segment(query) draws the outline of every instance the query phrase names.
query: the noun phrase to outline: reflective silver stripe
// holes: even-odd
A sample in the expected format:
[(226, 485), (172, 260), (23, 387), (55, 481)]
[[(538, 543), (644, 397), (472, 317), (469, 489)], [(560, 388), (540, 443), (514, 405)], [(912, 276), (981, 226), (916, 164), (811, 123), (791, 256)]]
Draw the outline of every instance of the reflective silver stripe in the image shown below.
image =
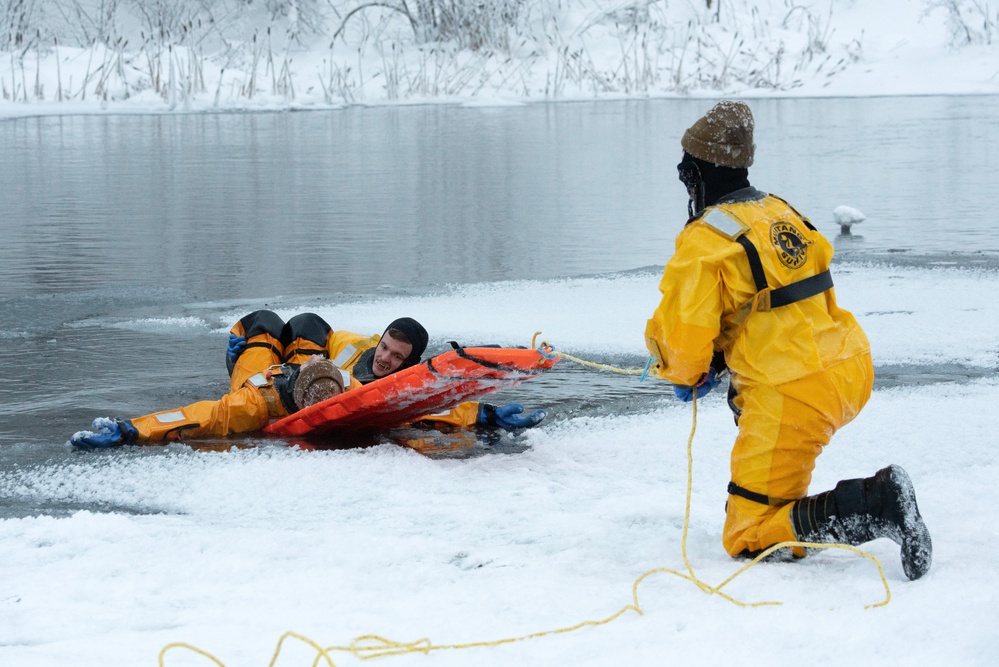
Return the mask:
[(713, 229), (717, 231), (730, 240), (734, 240), (749, 228), (733, 215), (721, 209), (712, 207), (700, 220)]
[(350, 372), (343, 369), (337, 368), (340, 372), (343, 381), (343, 385), (345, 389), (349, 389), (351, 382), (351, 376)]
[(337, 356), (333, 361), (334, 365), (341, 366), (347, 362), (355, 353), (357, 348), (353, 344), (348, 344)]
[(183, 412), (178, 410), (178, 411), (167, 412), (155, 415), (156, 420), (161, 423), (171, 423), (179, 421), (185, 421), (186, 418)]
[(247, 379), (247, 383), (251, 384), (255, 387), (260, 387), (267, 386), (270, 382), (265, 373), (258, 373)]

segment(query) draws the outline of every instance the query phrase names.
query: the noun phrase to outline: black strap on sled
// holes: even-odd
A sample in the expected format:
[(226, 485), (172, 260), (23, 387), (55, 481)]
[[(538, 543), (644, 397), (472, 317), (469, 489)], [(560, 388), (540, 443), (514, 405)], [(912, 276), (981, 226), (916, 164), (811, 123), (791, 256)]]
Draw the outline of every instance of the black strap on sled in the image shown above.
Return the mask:
[(469, 355), (461, 345), (455, 341), (448, 341), (457, 354), (461, 357), (483, 366), (487, 368), (509, 370), (509, 369), (501, 364), (480, 359)]
[[(457, 354), (461, 357), (489, 369), (499, 370), (514, 374), (531, 375), (528, 373), (518, 368), (487, 360), (478, 358), (471, 355), (460, 344), (455, 341), (449, 341), (449, 343)], [(423, 362), (432, 373), (439, 376), (441, 373), (434, 366), (432, 357)], [(476, 347), (495, 348), (501, 347), (498, 345), (481, 345)]]

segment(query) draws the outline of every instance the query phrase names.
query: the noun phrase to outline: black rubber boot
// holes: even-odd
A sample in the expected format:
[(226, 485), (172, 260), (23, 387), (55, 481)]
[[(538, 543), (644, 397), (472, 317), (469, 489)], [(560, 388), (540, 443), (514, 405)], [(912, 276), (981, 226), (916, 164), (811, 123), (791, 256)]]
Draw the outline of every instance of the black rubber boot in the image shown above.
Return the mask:
[(792, 525), (799, 541), (823, 543), (843, 543), (855, 546), (882, 537), (888, 538), (900, 545), (901, 562), (906, 576), (912, 580), (918, 579), (929, 570), (932, 560), (932, 540), (918, 510), (913, 486), (906, 472), (900, 466), (892, 465), (877, 472), (872, 478), (839, 481), (834, 490), (797, 500), (791, 510)]

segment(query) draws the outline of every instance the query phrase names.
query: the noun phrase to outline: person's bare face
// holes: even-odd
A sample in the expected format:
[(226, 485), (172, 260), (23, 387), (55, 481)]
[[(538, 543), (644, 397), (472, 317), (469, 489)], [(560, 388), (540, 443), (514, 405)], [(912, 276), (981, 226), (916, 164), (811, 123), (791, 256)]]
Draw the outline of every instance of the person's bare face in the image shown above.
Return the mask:
[(375, 352), (372, 364), (373, 375), (378, 378), (384, 377), (398, 370), (403, 363), (409, 356), (413, 348), (412, 344), (400, 341), (386, 334), (380, 340)]

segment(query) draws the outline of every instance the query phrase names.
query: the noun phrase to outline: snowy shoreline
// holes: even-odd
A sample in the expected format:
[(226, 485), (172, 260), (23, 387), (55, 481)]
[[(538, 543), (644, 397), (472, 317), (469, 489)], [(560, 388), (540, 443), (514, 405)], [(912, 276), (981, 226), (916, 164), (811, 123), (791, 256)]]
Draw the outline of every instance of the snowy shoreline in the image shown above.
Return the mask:
[[(129, 6), (111, 3), (112, 21), (87, 35), (49, 13), (19, 19), (17, 49), (0, 27), (0, 64), (0, 119), (42, 115), (326, 110), (355, 106), (434, 104), (497, 106), (542, 102), (677, 98), (854, 97), (999, 94), (999, 12), (969, 1), (897, 0), (877, 4), (808, 0), (788, 8), (784, 2), (726, 2), (674, 6), (661, 1), (624, 3), (595, 0), (497, 0), (484, 15), (469, 1), (450, 4), (472, 17), (460, 29), (411, 15), (412, 29), (396, 6), (348, 0), (326, 6), (304, 0), (262, 2), (229, 5), (230, 0), (194, 3), (183, 0), (155, 15), (129, 13)], [(98, 0), (72, 0), (79, 13), (94, 16)], [(229, 9), (226, 20), (216, 22), (211, 10)], [(419, 8), (435, 7), (438, 0), (424, 0)], [(201, 26), (204, 11), (213, 22)]]
[(126, 103), (103, 105), (62, 103), (58, 104), (36, 103), (22, 106), (0, 103), (0, 121), (33, 118), (68, 116), (136, 115), (257, 114), (326, 112), (357, 108), (415, 107), (439, 105), (472, 108), (494, 108), (551, 104), (585, 104), (597, 102), (631, 102), (702, 99), (708, 102), (723, 98), (739, 99), (751, 102), (755, 99), (782, 99), (793, 100), (826, 99), (931, 98), (941, 97), (990, 98), (999, 96), (999, 86), (996, 91), (924, 92), (872, 94), (865, 92), (841, 92), (825, 95), (802, 95), (771, 93), (764, 95), (735, 94), (723, 95), (712, 92), (684, 95), (668, 94), (636, 96), (607, 96), (598, 98), (570, 97), (555, 99), (494, 99), (490, 100), (447, 98), (443, 99), (416, 99), (376, 102), (360, 102), (330, 105), (280, 105), (252, 107), (200, 108), (174, 109), (164, 106), (151, 105), (133, 106)]

